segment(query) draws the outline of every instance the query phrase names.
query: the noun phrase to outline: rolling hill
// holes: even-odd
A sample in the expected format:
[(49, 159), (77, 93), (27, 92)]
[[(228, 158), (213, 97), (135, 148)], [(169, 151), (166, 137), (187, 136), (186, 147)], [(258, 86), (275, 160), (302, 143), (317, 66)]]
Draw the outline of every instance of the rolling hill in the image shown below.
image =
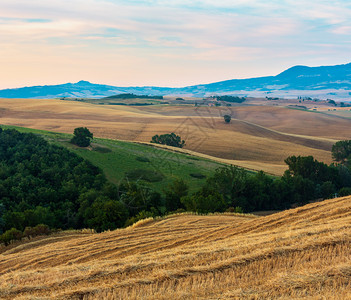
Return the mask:
[(42, 137), (52, 143), (65, 147), (79, 156), (89, 161), (102, 170), (108, 180), (117, 186), (124, 180), (126, 176), (131, 180), (136, 180), (145, 185), (160, 193), (164, 193), (164, 190), (177, 178), (181, 178), (186, 181), (189, 187), (189, 192), (195, 192), (203, 185), (208, 177), (212, 176), (216, 169), (225, 165), (221, 162), (179, 152), (172, 151), (167, 151), (166, 147), (155, 147), (151, 145), (140, 143), (133, 143), (107, 139), (95, 138), (91, 146), (84, 148), (77, 147), (69, 142), (73, 135), (13, 126), (6, 126), (2, 125), (1, 128), (12, 128), (24, 133), (34, 133)]
[(98, 84), (94, 84), (87, 81), (80, 81), (76, 83), (68, 83), (59, 85), (26, 87), (23, 88), (0, 90), (0, 97), (5, 98), (56, 98), (60, 97), (89, 98), (99, 98), (122, 93), (130, 93), (148, 95), (181, 95), (201, 97), (216, 94), (233, 94), (245, 96), (263, 97), (267, 96), (272, 97), (295, 97), (299, 96), (306, 97), (315, 97), (323, 99), (332, 98), (346, 101), (350, 101), (351, 85), (351, 63), (342, 65), (314, 67), (300, 66), (295, 66), (275, 76), (271, 76), (245, 79), (235, 79), (207, 84), (202, 84), (180, 88), (160, 87), (153, 86), (139, 87), (120, 87)]
[[(181, 106), (154, 105), (146, 107), (136, 107), (112, 105), (97, 105), (75, 101), (68, 101), (40, 99), (35, 100), (21, 99), (1, 99), (0, 104), (0, 122), (5, 125), (11, 125), (67, 133), (72, 133), (75, 127), (87, 126), (96, 137), (148, 143), (153, 135), (174, 132), (186, 140), (185, 152), (203, 156), (224, 162), (255, 170), (262, 170), (280, 176), (287, 168), (283, 160), (292, 155), (313, 155), (317, 160), (332, 163), (330, 150), (333, 144), (339, 140), (350, 139), (349, 130), (351, 123), (351, 118), (334, 116), (322, 113), (292, 109), (284, 107), (268, 105), (261, 105), (222, 107), (196, 107), (189, 105)], [(232, 114), (232, 120), (230, 124), (224, 123), (222, 114)]]
[(144, 220), (129, 228), (98, 234), (83, 232), (65, 232), (0, 249), (0, 299), (7, 299), (277, 299), (351, 299), (351, 241), (350, 237), (351, 223), (351, 197), (345, 197), (310, 204), (264, 217), (257, 217), (250, 215), (175, 215), (156, 220)]

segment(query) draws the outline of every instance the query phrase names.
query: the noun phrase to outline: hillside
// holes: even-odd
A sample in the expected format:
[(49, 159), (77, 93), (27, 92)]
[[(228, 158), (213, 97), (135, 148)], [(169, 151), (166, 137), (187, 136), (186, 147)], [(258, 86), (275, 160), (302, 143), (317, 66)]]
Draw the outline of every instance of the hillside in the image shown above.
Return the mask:
[[(21, 132), (30, 133), (34, 133), (53, 143), (63, 146), (83, 158), (88, 160), (95, 166), (99, 167), (103, 172), (108, 180), (118, 186), (128, 175), (130, 180), (137, 180), (141, 183), (150, 187), (154, 190), (161, 193), (177, 178), (183, 178), (187, 183), (189, 187), (189, 192), (197, 191), (214, 172), (218, 168), (223, 166), (223, 163), (189, 154), (183, 153), (166, 150), (173, 147), (156, 147), (146, 144), (147, 145), (107, 139), (95, 138), (91, 146), (87, 148), (81, 148), (71, 144), (70, 141), (72, 135), (20, 127), (6, 126), (1, 126), (4, 128), (13, 128)], [(148, 174), (147, 178), (143, 179), (144, 174)]]
[[(206, 155), (216, 159), (250, 169), (261, 170), (278, 175), (282, 174), (286, 169), (284, 159), (292, 155), (313, 155), (317, 160), (332, 163), (330, 152), (332, 145), (338, 140), (349, 139), (350, 118), (334, 116), (316, 112), (291, 109), (270, 104), (260, 105), (222, 107), (196, 107), (189, 105), (170, 106), (166, 105), (154, 105), (146, 107), (136, 107), (112, 105), (96, 105), (74, 101), (49, 100), (41, 99), (34, 100), (22, 99), (2, 99), (0, 103), (0, 115), (2, 124), (19, 126), (66, 133), (72, 133), (75, 127), (86, 126), (92, 131), (95, 137), (108, 138), (138, 142), (149, 142), (153, 135), (174, 132), (186, 140), (185, 150), (195, 152), (200, 155)], [(232, 120), (230, 124), (225, 124), (223, 120), (223, 114), (231, 114)]]
[(22, 88), (0, 90), (0, 97), (5, 98), (53, 98), (64, 97), (87, 98), (99, 98), (124, 93), (132, 93), (141, 95), (179, 95), (196, 96), (201, 97), (216, 94), (238, 94), (244, 96), (250, 96), (263, 97), (267, 96), (292, 97), (302, 96), (317, 97), (323, 99), (331, 98), (342, 99), (346, 101), (350, 101), (351, 84), (350, 78), (351, 74), (351, 63), (342, 65), (314, 67), (300, 66), (295, 66), (286, 70), (275, 76), (243, 79), (235, 79), (212, 83), (176, 88), (150, 86), (142, 87), (119, 87), (100, 84), (94, 84), (87, 81), (80, 81), (76, 83), (68, 83), (59, 85), (26, 87)]
[(251, 299), (302, 299), (349, 299), (351, 295), (351, 241), (350, 237), (351, 221), (351, 196), (323, 201), (264, 217), (215, 215), (211, 216), (182, 215), (141, 223), (133, 227), (99, 234), (68, 233), (44, 238), (1, 250), (0, 259), (0, 298), (5, 299), (53, 298), (58, 299)]

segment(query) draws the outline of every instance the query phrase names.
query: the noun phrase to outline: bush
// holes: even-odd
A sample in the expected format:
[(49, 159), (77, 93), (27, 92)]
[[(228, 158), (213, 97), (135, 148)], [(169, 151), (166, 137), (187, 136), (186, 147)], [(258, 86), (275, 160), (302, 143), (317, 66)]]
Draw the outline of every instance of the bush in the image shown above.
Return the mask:
[(22, 232), (18, 230), (15, 228), (10, 228), (12, 229), (8, 230), (0, 236), (0, 242), (5, 244), (5, 246), (9, 245), (12, 241), (19, 240), (21, 240), (22, 236)]
[(136, 157), (136, 160), (140, 162), (150, 162), (150, 161), (147, 157), (143, 157), (140, 156)]
[(137, 215), (130, 218), (126, 221), (125, 226), (126, 227), (130, 226), (135, 223), (143, 219), (154, 218), (155, 216), (153, 212), (142, 210), (144, 211), (140, 211)]
[(133, 181), (138, 180), (144, 180), (150, 182), (159, 182), (163, 180), (164, 179), (164, 175), (162, 173), (155, 171), (144, 169), (134, 169), (134, 170), (127, 171), (125, 175), (128, 179)]
[(340, 189), (338, 195), (341, 197), (347, 196), (351, 195), (351, 188), (349, 187), (344, 187)]
[(233, 208), (235, 207), (229, 207), (228, 210), (227, 208), (225, 212), (236, 213), (243, 213), (243, 209), (242, 208), (237, 206), (238, 207)]
[(36, 236), (45, 235), (49, 235), (51, 232), (50, 227), (44, 224), (38, 224), (37, 226), (33, 227), (26, 227), (23, 233), (23, 237), (32, 238)]
[(172, 133), (170, 134), (156, 135), (151, 138), (153, 139), (149, 142), (154, 143), (161, 144), (175, 147), (182, 148), (185, 146), (185, 141), (180, 139), (182, 138), (174, 133)]
[(106, 147), (103, 147), (97, 146), (93, 148), (93, 152), (94, 151), (101, 153), (108, 153), (112, 152), (112, 150)]
[(200, 173), (190, 173), (189, 175), (194, 178), (201, 179), (207, 178), (205, 177), (207, 176)]

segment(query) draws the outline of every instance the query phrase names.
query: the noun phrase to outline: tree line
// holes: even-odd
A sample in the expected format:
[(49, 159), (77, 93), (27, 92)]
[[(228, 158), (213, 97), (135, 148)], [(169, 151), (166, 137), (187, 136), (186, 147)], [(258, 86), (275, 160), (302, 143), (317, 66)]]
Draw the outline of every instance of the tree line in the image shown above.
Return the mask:
[(231, 211), (242, 212), (250, 212), (260, 210), (277, 210), (289, 208), (293, 205), (301, 205), (315, 199), (326, 199), (336, 195), (343, 196), (351, 194), (351, 141), (341, 141), (335, 144), (332, 151), (336, 163), (327, 165), (311, 157), (290, 156), (285, 161), (289, 169), (280, 177), (272, 177), (263, 172), (251, 173), (243, 169), (233, 166), (218, 168), (200, 189), (194, 193), (189, 193), (189, 187), (183, 179), (178, 178), (164, 188), (163, 192), (159, 193), (138, 181), (123, 180), (118, 186), (108, 182), (100, 169), (65, 148), (49, 143), (39, 136), (10, 129), (2, 130), (0, 127), (0, 241), (7, 244), (9, 240), (25, 236), (35, 227), (42, 224), (52, 229), (91, 228), (100, 231), (127, 226), (142, 218), (160, 216), (171, 212), (190, 211), (202, 213)]

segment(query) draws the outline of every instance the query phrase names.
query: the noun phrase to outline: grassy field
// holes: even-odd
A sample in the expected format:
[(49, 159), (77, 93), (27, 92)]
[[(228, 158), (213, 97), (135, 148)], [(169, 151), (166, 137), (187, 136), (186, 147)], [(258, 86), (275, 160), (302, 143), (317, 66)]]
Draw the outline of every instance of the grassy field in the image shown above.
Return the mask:
[[(169, 151), (146, 145), (103, 139), (96, 139), (90, 149), (86, 149), (75, 147), (66, 142), (62, 143), (65, 146), (102, 169), (109, 180), (117, 184), (128, 174), (132, 173), (136, 175), (129, 177), (131, 180), (139, 178), (138, 173), (141, 175), (145, 173), (151, 180), (143, 180), (144, 184), (148, 184), (156, 190), (160, 192), (176, 178), (182, 178), (189, 186), (189, 192), (197, 191), (205, 182), (206, 178), (211, 176), (216, 169), (224, 165), (214, 161), (208, 160), (194, 156)], [(155, 179), (150, 178), (154, 174)]]
[(249, 215), (213, 215), (209, 216), (185, 215), (170, 216), (163, 219), (142, 221), (129, 228), (99, 234), (85, 233), (64, 233), (21, 243), (0, 250), (0, 299), (7, 299), (351, 299), (351, 197), (345, 197), (311, 204), (264, 217), (257, 217)]
[[(162, 192), (175, 178), (182, 178), (189, 186), (189, 192), (197, 191), (205, 182), (207, 177), (211, 176), (217, 168), (225, 165), (222, 163), (195, 156), (166, 150), (148, 145), (113, 140), (107, 139), (95, 138), (91, 146), (87, 148), (80, 148), (73, 145), (69, 142), (72, 135), (25, 128), (12, 126), (1, 126), (4, 128), (14, 128), (22, 132), (30, 132), (38, 134), (49, 141), (68, 148), (80, 156), (90, 161), (103, 170), (108, 180), (116, 184), (120, 183), (128, 173), (134, 173), (129, 175), (130, 180), (139, 180), (145, 184), (150, 186), (157, 191)], [(140, 178), (143, 174), (146, 174), (147, 180)]]
[[(259, 105), (250, 101), (246, 104), (229, 107), (195, 107), (191, 105), (153, 105), (141, 107), (110, 105), (97, 105), (75, 101), (16, 99), (0, 99), (0, 120), (2, 124), (19, 126), (66, 133), (72, 133), (75, 127), (87, 126), (93, 133), (95, 137), (116, 139), (140, 142), (150, 142), (152, 135), (174, 132), (186, 140), (185, 151), (190, 151), (198, 153), (204, 157), (216, 159), (221, 162), (229, 163), (256, 170), (263, 170), (272, 174), (281, 175), (286, 168), (284, 159), (292, 155), (313, 155), (316, 159), (328, 163), (332, 162), (330, 151), (332, 146), (337, 140), (350, 139), (349, 129), (351, 125), (351, 119), (304, 110), (291, 109), (281, 106), (272, 101), (264, 101)], [(232, 118), (231, 124), (226, 124), (223, 119), (223, 114), (230, 114)], [(320, 108), (327, 109), (327, 104), (322, 103)], [(281, 105), (287, 105), (286, 101)], [(318, 104), (312, 103), (313, 107)]]

